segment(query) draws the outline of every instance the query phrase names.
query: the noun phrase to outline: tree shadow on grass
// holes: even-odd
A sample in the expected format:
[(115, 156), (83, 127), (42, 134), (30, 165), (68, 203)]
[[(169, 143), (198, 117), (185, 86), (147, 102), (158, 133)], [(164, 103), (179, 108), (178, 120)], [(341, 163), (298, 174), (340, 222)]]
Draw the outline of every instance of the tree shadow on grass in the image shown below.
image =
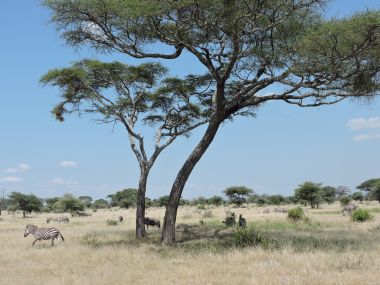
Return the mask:
[(372, 250), (380, 241), (380, 231), (375, 230), (363, 232), (346, 229), (325, 229), (307, 226), (290, 227), (284, 226), (273, 228), (256, 224), (252, 224), (247, 228), (226, 227), (225, 225), (211, 224), (202, 225), (196, 224), (184, 225), (186, 224), (179, 224), (176, 230), (176, 242), (169, 247), (165, 247), (161, 246), (160, 237), (161, 231), (155, 229), (147, 232), (147, 236), (141, 240), (136, 240), (134, 236), (134, 231), (99, 232), (94, 231), (86, 234), (80, 240), (80, 244), (97, 248), (113, 246), (136, 247), (143, 245), (148, 245), (152, 251), (160, 253), (167, 253), (168, 250), (178, 250), (190, 252), (198, 252), (209, 251), (218, 253), (235, 248), (260, 247), (266, 250), (276, 251), (289, 248), (299, 252), (310, 251), (332, 251), (341, 252), (351, 250)]

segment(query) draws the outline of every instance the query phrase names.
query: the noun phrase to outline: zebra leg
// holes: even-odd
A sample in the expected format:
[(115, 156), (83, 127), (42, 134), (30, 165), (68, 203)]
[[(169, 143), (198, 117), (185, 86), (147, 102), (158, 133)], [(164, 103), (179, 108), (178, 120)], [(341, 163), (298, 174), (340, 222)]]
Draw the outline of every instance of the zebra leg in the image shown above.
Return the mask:
[(53, 248), (54, 244), (54, 236), (51, 240), (51, 245)]
[(38, 240), (39, 239), (35, 239), (32, 244), (33, 247), (35, 244)]

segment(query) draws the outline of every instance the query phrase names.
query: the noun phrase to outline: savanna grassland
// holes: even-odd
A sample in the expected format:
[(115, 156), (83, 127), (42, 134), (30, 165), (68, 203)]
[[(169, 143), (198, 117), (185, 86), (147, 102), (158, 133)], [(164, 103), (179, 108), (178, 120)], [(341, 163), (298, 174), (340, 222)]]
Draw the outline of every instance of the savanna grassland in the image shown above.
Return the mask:
[[(51, 284), (79, 284), (83, 285), (112, 284), (350, 284), (380, 284), (380, 208), (378, 203), (373, 202), (369, 205), (362, 204), (360, 207), (369, 209), (374, 216), (374, 221), (363, 223), (352, 223), (349, 216), (342, 216), (339, 205), (322, 205), (321, 209), (307, 210), (308, 221), (293, 223), (286, 218), (286, 214), (262, 213), (263, 209), (255, 206), (230, 209), (237, 214), (242, 214), (247, 220), (248, 226), (247, 230), (241, 231), (227, 227), (221, 222), (225, 217), (226, 206), (201, 210), (194, 207), (183, 207), (179, 209), (178, 219), (177, 244), (165, 248), (159, 244), (160, 233), (157, 228), (149, 228), (146, 240), (142, 242), (135, 242), (134, 237), (134, 209), (124, 210), (117, 209), (99, 210), (88, 217), (70, 217), (70, 224), (53, 223), (63, 234), (65, 242), (56, 242), (56, 246), (51, 249), (49, 241), (38, 242), (33, 249), (31, 245), (33, 240), (31, 236), (23, 237), (25, 224), (34, 224), (40, 227), (46, 226), (46, 218), (62, 216), (58, 214), (34, 214), (29, 218), (23, 219), (20, 213), (12, 214), (2, 213), (0, 225), (0, 284)], [(146, 216), (163, 219), (164, 208), (149, 208)], [(105, 224), (107, 219), (116, 220), (120, 214), (124, 217), (124, 221), (113, 226)]]

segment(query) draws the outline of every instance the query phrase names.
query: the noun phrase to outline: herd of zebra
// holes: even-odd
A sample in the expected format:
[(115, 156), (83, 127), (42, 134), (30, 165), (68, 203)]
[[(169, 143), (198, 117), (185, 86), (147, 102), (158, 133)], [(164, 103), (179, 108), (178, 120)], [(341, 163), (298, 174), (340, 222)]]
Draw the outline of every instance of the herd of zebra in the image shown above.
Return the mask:
[[(59, 239), (64, 243), (64, 238), (62, 234), (61, 234), (59, 230), (53, 227), (49, 228), (40, 228), (34, 225), (30, 224), (26, 226), (24, 233), (24, 237), (26, 237), (30, 234), (34, 236), (34, 240), (31, 246), (34, 246), (37, 241), (46, 240), (51, 240), (51, 246), (54, 246), (54, 240)], [(146, 225), (147, 229), (151, 226), (156, 226), (160, 229), (160, 220), (152, 218), (146, 217), (144, 221), (145, 225)], [(56, 218), (48, 217), (46, 223), (54, 222), (63, 223), (69, 223), (69, 218), (65, 216), (61, 216)], [(85, 215), (81, 212), (77, 212), (76, 215), (79, 216), (90, 216), (89, 214)], [(118, 217), (119, 222), (123, 222), (124, 219), (122, 215)]]
[[(51, 240), (51, 246), (54, 246), (54, 239), (61, 239), (62, 243), (65, 239), (58, 229), (54, 228), (40, 228), (34, 225), (30, 224), (26, 226), (24, 233), (24, 237), (26, 237), (30, 234), (34, 236), (34, 240), (31, 246), (34, 246), (37, 241), (46, 240)], [(147, 217), (143, 220), (148, 230), (149, 226), (157, 226), (160, 230), (160, 220), (152, 218)], [(54, 222), (63, 223), (69, 223), (69, 218), (65, 216), (61, 216), (56, 218), (48, 217), (46, 223)], [(342, 209), (342, 214), (345, 215), (352, 212), (358, 208), (358, 205), (354, 204), (349, 204)], [(288, 211), (287, 209), (278, 207), (273, 209), (275, 213), (287, 213)], [(246, 220), (240, 214), (239, 219), (239, 226), (246, 225)], [(74, 216), (90, 216), (92, 215), (82, 212), (76, 212)], [(267, 208), (263, 210), (264, 215), (270, 213), (270, 209)], [(123, 221), (123, 217), (120, 215), (118, 219), (120, 223)], [(234, 222), (235, 220), (235, 213), (232, 213)], [(226, 220), (229, 218), (227, 216)], [(224, 220), (223, 222), (227, 224)]]

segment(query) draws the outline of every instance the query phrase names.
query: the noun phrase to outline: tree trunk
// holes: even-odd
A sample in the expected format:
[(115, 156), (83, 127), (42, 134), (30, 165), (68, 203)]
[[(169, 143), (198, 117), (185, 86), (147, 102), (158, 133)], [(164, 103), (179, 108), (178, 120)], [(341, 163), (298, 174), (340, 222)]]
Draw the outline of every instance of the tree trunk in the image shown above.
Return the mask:
[(145, 219), (145, 199), (146, 191), (147, 179), (149, 174), (149, 170), (145, 169), (143, 165), (141, 168), (137, 197), (136, 214), (136, 238), (139, 239), (143, 238), (146, 235), (144, 219)]
[(175, 241), (175, 226), (178, 206), (185, 185), (193, 169), (197, 163), (206, 151), (212, 142), (217, 132), (221, 122), (221, 120), (214, 119), (210, 122), (206, 131), (204, 135), (201, 140), (197, 146), (192, 152), (178, 173), (171, 190), (168, 203), (166, 209), (163, 226), (161, 241), (165, 244), (170, 244)]

